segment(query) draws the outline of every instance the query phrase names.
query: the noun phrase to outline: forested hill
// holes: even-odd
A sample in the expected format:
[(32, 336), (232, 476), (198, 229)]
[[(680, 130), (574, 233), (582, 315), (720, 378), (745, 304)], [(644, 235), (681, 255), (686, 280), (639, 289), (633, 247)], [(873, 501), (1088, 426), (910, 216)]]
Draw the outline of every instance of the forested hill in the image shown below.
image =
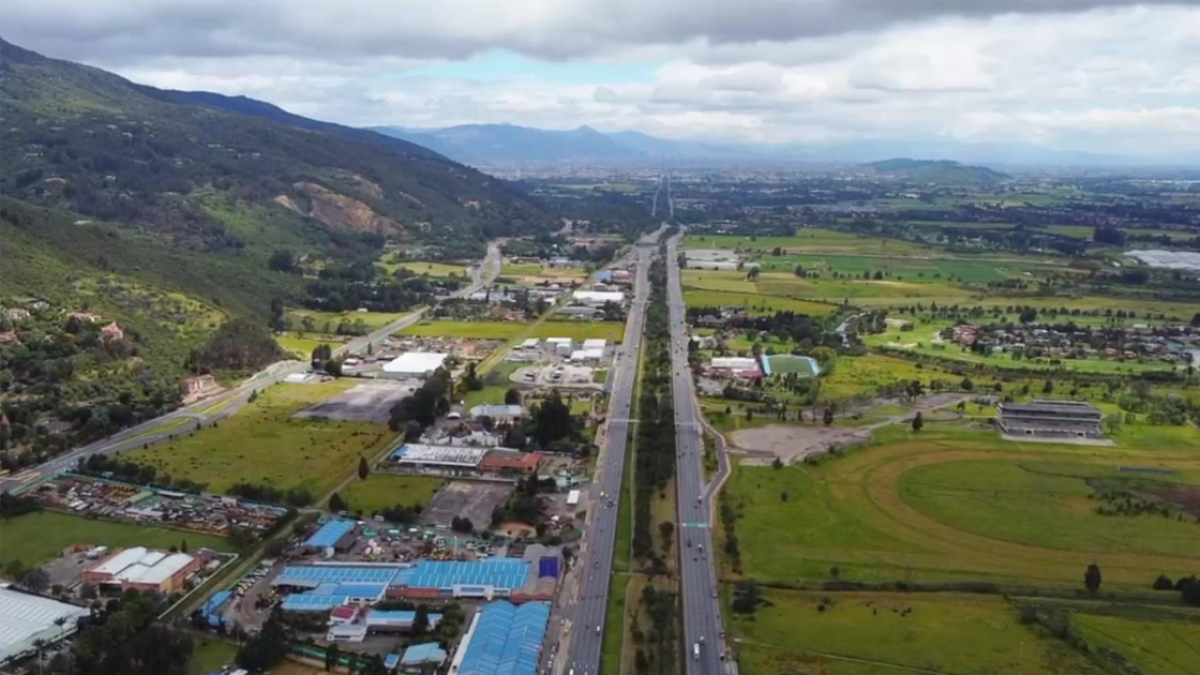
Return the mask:
[(95, 219), (136, 225), (172, 243), (208, 251), (254, 250), (256, 246), (324, 246), (345, 239), (382, 240), (480, 247), (484, 238), (542, 229), (550, 219), (536, 206), (495, 179), (411, 143), (295, 116), (268, 105), (241, 99), (241, 111), (227, 97), (162, 91), (140, 86), (102, 70), (45, 57), (0, 40), (0, 114), (4, 118), (0, 144), (0, 193), (43, 206), (68, 209)]
[(904, 158), (897, 158), (866, 164), (865, 166), (878, 173), (906, 179), (918, 182), (948, 184), (967, 184), (990, 183), (1008, 179), (1009, 175), (981, 166), (962, 165), (958, 162), (947, 160), (920, 160)]

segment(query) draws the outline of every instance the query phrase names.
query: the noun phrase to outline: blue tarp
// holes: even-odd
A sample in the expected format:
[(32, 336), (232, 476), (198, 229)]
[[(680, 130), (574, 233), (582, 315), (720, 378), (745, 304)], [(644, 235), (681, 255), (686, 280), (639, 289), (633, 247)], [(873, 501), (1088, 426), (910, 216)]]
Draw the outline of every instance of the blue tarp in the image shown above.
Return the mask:
[(552, 577), (557, 579), (559, 571), (558, 557), (546, 556), (539, 559), (539, 578)]

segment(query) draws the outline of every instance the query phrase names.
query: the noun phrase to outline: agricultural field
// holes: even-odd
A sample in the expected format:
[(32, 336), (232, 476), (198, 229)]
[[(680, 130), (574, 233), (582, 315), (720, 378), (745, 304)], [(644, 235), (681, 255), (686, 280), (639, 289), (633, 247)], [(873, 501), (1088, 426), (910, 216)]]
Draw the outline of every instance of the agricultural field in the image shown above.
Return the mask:
[(340, 313), (301, 309), (292, 309), (287, 311), (287, 321), (290, 328), (295, 331), (318, 332), (329, 334), (335, 333), (338, 325), (342, 323), (352, 324), (361, 321), (369, 329), (379, 329), (404, 317), (406, 313), (364, 312), (344, 312)]
[[(1200, 548), (1195, 547), (1200, 525), (1182, 511), (1189, 499), (1200, 500), (1200, 432), (1190, 426), (1193, 442), (1189, 451), (1122, 441), (1098, 454), (1096, 447), (1001, 441), (987, 426), (948, 422), (928, 424), (918, 436), (904, 426), (881, 429), (872, 444), (813, 466), (795, 465), (780, 470), (738, 465), (725, 491), (740, 516), (736, 523), (744, 576), (764, 581), (795, 583), (828, 580), (835, 566), (843, 581), (940, 583), (969, 580), (1014, 585), (1077, 589), (1087, 564), (1095, 562), (1103, 569), (1105, 593), (1143, 590), (1160, 572), (1177, 577), (1200, 567)], [(1180, 518), (1157, 515), (1100, 515), (1097, 490), (1118, 490), (1178, 504)], [(1122, 472), (1121, 467), (1153, 467), (1161, 473)]]
[(346, 337), (316, 333), (308, 333), (288, 331), (283, 333), (276, 334), (275, 338), (280, 347), (291, 354), (303, 360), (309, 359), (314, 349), (321, 345), (328, 345), (336, 347), (344, 343)]
[(368, 515), (384, 509), (400, 506), (427, 505), (445, 481), (437, 477), (378, 473), (372, 473), (364, 480), (354, 480), (339, 493), (347, 505), (349, 511), (359, 511)]
[(5, 520), (2, 526), (6, 545), (0, 547), (0, 567), (16, 559), (29, 567), (42, 564), (57, 557), (62, 550), (74, 544), (83, 543), (115, 547), (144, 546), (166, 549), (186, 541), (191, 551), (204, 547), (220, 551), (230, 551), (234, 549), (228, 539), (168, 528), (94, 519), (52, 512), (37, 512)]
[(586, 278), (588, 274), (584, 267), (553, 267), (527, 263), (517, 263), (505, 262), (502, 266), (500, 274), (506, 277), (547, 279), (561, 279), (565, 280)]
[(553, 337), (564, 337), (579, 342), (589, 339), (604, 339), (611, 343), (618, 343), (623, 341), (625, 326), (624, 322), (608, 321), (562, 321), (551, 318), (536, 325), (527, 337), (534, 337), (542, 339)]
[(742, 251), (769, 254), (775, 248), (779, 248), (787, 254), (814, 253), (840, 253), (866, 255), (873, 254), (891, 256), (913, 254), (919, 252), (929, 253), (931, 249), (909, 242), (883, 239), (838, 231), (815, 228), (801, 228), (794, 237), (778, 236), (768, 236), (756, 237), (736, 235), (689, 235), (684, 238), (683, 249), (737, 249)]
[(526, 324), (494, 321), (477, 321), (424, 320), (402, 329), (398, 335), (406, 335), (453, 338), (466, 338), (500, 340), (508, 341), (517, 336), (526, 328)]
[[(382, 258), (375, 264), (384, 270), (389, 276), (394, 274), (398, 269), (406, 269), (418, 275), (434, 277), (456, 277), (465, 278), (469, 277), (469, 266), (465, 265), (422, 261), (411, 261), (391, 262)], [(385, 254), (384, 258), (391, 258)]]
[(340, 380), (328, 383), (295, 385), (280, 384), (263, 391), (257, 399), (217, 426), (144, 449), (126, 453), (127, 459), (155, 465), (160, 475), (185, 476), (200, 483), (206, 483), (211, 492), (224, 492), (238, 482), (262, 483), (281, 489), (304, 488), (318, 499), (354, 470), (360, 456), (371, 458), (378, 454), (394, 436), (386, 426), (377, 424), (293, 418), (293, 414), (356, 385), (355, 380)]
[(768, 603), (758, 609), (752, 619), (729, 613), (731, 630), (737, 635), (739, 672), (749, 675), (770, 675), (795, 672), (847, 675), (896, 672), (951, 673), (966, 675), (1002, 673), (1102, 675), (1103, 671), (1067, 645), (1044, 632), (1019, 624), (1017, 610), (1000, 597), (947, 594), (855, 593), (815, 593), (771, 589), (762, 593)]
[(684, 301), (690, 307), (738, 307), (747, 309), (751, 313), (765, 313), (779, 311), (791, 311), (808, 314), (829, 314), (837, 310), (837, 306), (773, 295), (750, 295), (734, 292), (706, 290), (695, 290), (685, 287), (684, 292)]
[(1144, 673), (1155, 675), (1197, 675), (1200, 671), (1200, 621), (1200, 613), (1193, 613), (1188, 622), (1164, 620), (1142, 617), (1135, 618), (1076, 613), (1072, 616), (1071, 625), (1093, 650), (1105, 649), (1117, 652)]

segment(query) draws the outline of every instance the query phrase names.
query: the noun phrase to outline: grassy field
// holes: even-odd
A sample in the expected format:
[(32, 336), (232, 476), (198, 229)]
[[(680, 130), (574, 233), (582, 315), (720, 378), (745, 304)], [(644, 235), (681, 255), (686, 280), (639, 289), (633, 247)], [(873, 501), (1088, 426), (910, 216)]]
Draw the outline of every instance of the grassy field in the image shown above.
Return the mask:
[(419, 275), (434, 277), (447, 277), (456, 276), (464, 278), (468, 276), (468, 266), (434, 262), (418, 261), (388, 262), (381, 260), (377, 265), (385, 270), (386, 274), (393, 275), (397, 269), (407, 269)]
[(383, 425), (292, 418), (293, 414), (355, 385), (354, 380), (341, 380), (329, 383), (298, 385), (279, 384), (263, 392), (258, 399), (213, 428), (145, 449), (126, 453), (129, 459), (155, 465), (160, 475), (185, 476), (207, 485), (210, 491), (224, 492), (237, 482), (261, 483), (284, 489), (305, 488), (319, 498), (356, 467), (359, 456), (373, 457), (395, 436)]
[(570, 338), (578, 342), (588, 339), (604, 339), (612, 343), (620, 343), (624, 338), (625, 324), (621, 322), (609, 321), (567, 321), (547, 320), (534, 328), (529, 336), (543, 339), (551, 337), (563, 337)]
[(1165, 451), (1152, 446), (1097, 448), (1001, 441), (991, 431), (928, 427), (917, 436), (906, 428), (881, 429), (877, 443), (816, 466), (795, 466), (782, 469), (737, 466), (725, 490), (741, 514), (737, 524), (745, 576), (787, 583), (829, 579), (831, 567), (837, 566), (843, 579), (868, 582), (903, 581), (925, 583), (969, 580), (1078, 589), (1083, 569), (1093, 561), (1103, 568), (1105, 588), (1114, 591), (1142, 589), (1160, 573), (1179, 575), (1200, 566), (1196, 524), (1162, 517), (1101, 516), (1087, 497), (1085, 479), (1125, 464), (1175, 469), (1170, 481), (1199, 484), (1200, 458), (1194, 451)]
[(1072, 625), (1092, 649), (1104, 648), (1118, 653), (1149, 675), (1200, 675), (1200, 615), (1195, 616), (1190, 623), (1175, 621), (1161, 621), (1077, 613), (1072, 616)]
[[(341, 313), (325, 312), (303, 309), (292, 309), (287, 312), (287, 319), (290, 327), (294, 330), (304, 329), (304, 318), (312, 319), (313, 328), (308, 330), (330, 333), (334, 332), (338, 324), (344, 322), (351, 323), (362, 321), (369, 329), (378, 329), (396, 321), (405, 316), (405, 313), (359, 312), (345, 312)], [(326, 324), (331, 328), (326, 331)]]
[(380, 510), (397, 506), (427, 505), (445, 481), (437, 477), (374, 473), (365, 480), (353, 480), (340, 494), (351, 511), (361, 511), (365, 514), (372, 514)]
[(463, 400), (467, 410), (474, 406), (482, 404), (504, 404), (505, 393), (514, 386), (509, 377), (522, 365), (516, 362), (500, 361), (491, 368), (483, 378), (484, 387), (479, 390), (466, 392)]
[(345, 342), (341, 336), (312, 333), (299, 333), (291, 331), (275, 335), (276, 342), (284, 349), (290, 353), (305, 360), (310, 358), (314, 349), (322, 344), (326, 344), (336, 347)]
[(501, 276), (511, 277), (581, 279), (586, 278), (588, 274), (583, 267), (572, 268), (552, 267), (535, 264), (518, 264), (507, 262), (502, 265)]
[(874, 254), (894, 256), (928, 252), (932, 249), (914, 243), (857, 235), (838, 231), (813, 228), (803, 228), (794, 237), (778, 236), (755, 237), (731, 235), (689, 235), (684, 238), (684, 249), (738, 249), (748, 252), (768, 254), (775, 248), (780, 248), (784, 254), (822, 253)]
[(1001, 598), (945, 594), (919, 595), (894, 593), (828, 594), (771, 590), (765, 594), (770, 604), (759, 609), (751, 620), (731, 613), (730, 625), (738, 640), (739, 671), (745, 675), (775, 675), (779, 673), (818, 673), (831, 675), (877, 673), (953, 673), (957, 675), (990, 675), (996, 673), (1102, 675), (1102, 671), (1063, 642), (1018, 623), (1017, 612)]
[(520, 333), (526, 326), (520, 323), (432, 320), (421, 321), (402, 330), (399, 334), (404, 335), (427, 336), (453, 338), (468, 338), (481, 339), (510, 340)]
[(827, 314), (836, 311), (837, 306), (772, 295), (747, 295), (743, 293), (708, 290), (696, 290), (684, 288), (684, 302), (691, 307), (735, 307), (744, 308), (753, 313), (765, 313), (777, 311), (789, 311), (808, 314)]
[[(871, 347), (892, 349), (968, 363), (985, 365), (996, 368), (1038, 369), (1055, 370), (1060, 368), (1051, 365), (1048, 358), (1027, 358), (1015, 359), (1011, 353), (998, 353), (980, 354), (949, 342), (937, 347), (933, 341), (940, 331), (953, 325), (952, 321), (937, 321), (917, 325), (910, 331), (890, 329), (883, 333), (864, 336), (863, 343)], [(1112, 359), (1090, 358), (1086, 359), (1062, 359), (1060, 369), (1090, 373), (1121, 374), (1134, 374), (1152, 371), (1170, 371), (1178, 368), (1174, 363), (1126, 361)]]
[(42, 564), (56, 557), (63, 549), (74, 544), (106, 545), (112, 547), (146, 546), (164, 549), (175, 546), (186, 540), (190, 551), (205, 547), (223, 551), (233, 550), (227, 539), (167, 528), (100, 520), (50, 512), (39, 512), (1, 521), (5, 545), (0, 546), (0, 566), (16, 559), (28, 566)]
[(232, 662), (238, 650), (237, 645), (205, 638), (195, 638), (193, 655), (187, 666), (186, 675), (208, 675), (209, 673), (220, 672), (222, 667)]

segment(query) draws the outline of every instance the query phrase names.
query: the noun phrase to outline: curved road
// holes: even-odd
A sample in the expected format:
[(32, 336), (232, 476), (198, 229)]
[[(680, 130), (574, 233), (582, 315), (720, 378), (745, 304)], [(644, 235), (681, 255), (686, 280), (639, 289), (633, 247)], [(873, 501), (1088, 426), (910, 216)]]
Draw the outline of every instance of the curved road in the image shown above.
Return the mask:
[[(254, 393), (276, 384), (289, 375), (309, 371), (310, 363), (290, 360), (272, 364), (234, 388), (129, 428), (104, 439), (77, 448), (37, 466), (29, 467), (0, 480), (0, 492), (19, 490), (35, 484), (45, 478), (75, 466), (81, 458), (94, 454), (109, 454), (129, 450), (156, 443), (228, 417), (242, 407)], [(420, 309), (369, 334), (352, 340), (334, 350), (335, 356), (362, 352), (371, 344), (378, 344), (390, 335), (419, 321), (426, 310)], [(490, 284), (498, 275), (501, 267), (500, 242), (494, 241), (488, 244), (487, 255), (480, 265), (471, 269), (472, 284), (456, 292), (450, 297), (463, 297)]]

